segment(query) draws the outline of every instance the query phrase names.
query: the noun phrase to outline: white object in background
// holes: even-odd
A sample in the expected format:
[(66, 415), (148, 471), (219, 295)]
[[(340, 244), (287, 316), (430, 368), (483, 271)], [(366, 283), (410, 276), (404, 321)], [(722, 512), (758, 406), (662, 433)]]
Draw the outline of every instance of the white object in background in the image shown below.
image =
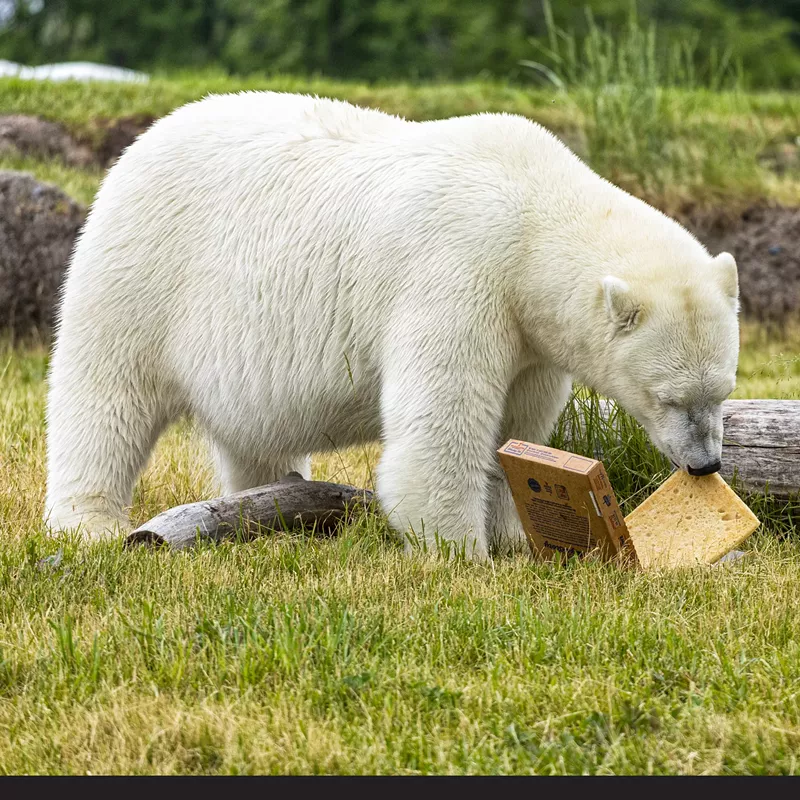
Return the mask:
[(15, 62), (0, 59), (0, 77), (14, 76), (18, 75), (23, 66)]
[(65, 81), (69, 80), (86, 81), (134, 82), (147, 82), (149, 75), (124, 68), (87, 62), (69, 62), (29, 67), (9, 61), (0, 60), (0, 76), (16, 76), (23, 79), (36, 80)]

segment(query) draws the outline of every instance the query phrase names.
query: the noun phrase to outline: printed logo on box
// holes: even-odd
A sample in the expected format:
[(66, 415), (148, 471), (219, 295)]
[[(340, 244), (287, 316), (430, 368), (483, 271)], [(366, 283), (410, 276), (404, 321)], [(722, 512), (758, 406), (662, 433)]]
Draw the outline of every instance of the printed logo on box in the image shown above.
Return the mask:
[(505, 451), (506, 453), (514, 455), (523, 455), (526, 451), (527, 447), (525, 443), (521, 442), (511, 442), (506, 446)]
[(531, 477), (528, 481), (528, 485), (532, 491), (537, 492), (541, 492), (541, 486), (537, 480)]

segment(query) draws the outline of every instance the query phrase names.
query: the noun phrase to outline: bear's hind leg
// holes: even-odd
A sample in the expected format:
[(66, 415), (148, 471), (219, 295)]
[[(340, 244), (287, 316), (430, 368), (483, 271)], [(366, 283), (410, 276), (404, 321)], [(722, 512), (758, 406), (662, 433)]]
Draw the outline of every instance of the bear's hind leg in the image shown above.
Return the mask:
[(110, 358), (113, 363), (103, 363), (93, 356), (90, 347), (68, 353), (57, 345), (53, 360), (47, 406), (47, 489), (44, 514), (45, 522), (51, 532), (79, 529), (85, 538), (105, 538), (126, 529), (129, 525), (127, 510), (131, 502), (134, 483), (145, 464), (159, 435), (169, 420), (154, 387), (139, 374), (133, 364)]

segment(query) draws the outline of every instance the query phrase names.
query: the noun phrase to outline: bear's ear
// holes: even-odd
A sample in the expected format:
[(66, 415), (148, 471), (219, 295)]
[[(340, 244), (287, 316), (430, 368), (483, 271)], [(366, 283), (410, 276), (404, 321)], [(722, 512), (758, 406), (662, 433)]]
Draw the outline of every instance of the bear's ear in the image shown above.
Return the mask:
[(733, 256), (727, 252), (722, 252), (713, 259), (713, 263), (716, 269), (719, 284), (728, 298), (734, 301), (738, 301), (739, 292), (737, 264)]
[(611, 322), (619, 329), (625, 331), (632, 331), (638, 323), (642, 305), (635, 301), (629, 284), (618, 278), (610, 275), (603, 278), (601, 282), (603, 291), (605, 308)]

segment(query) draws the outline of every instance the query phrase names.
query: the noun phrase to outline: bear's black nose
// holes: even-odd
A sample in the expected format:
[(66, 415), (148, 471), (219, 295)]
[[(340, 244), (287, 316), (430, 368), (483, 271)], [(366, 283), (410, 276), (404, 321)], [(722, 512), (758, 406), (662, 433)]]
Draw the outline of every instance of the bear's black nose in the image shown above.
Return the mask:
[(703, 476), (718, 472), (721, 468), (721, 461), (717, 461), (705, 465), (699, 468), (694, 468), (690, 466), (687, 469), (688, 473), (693, 476)]

